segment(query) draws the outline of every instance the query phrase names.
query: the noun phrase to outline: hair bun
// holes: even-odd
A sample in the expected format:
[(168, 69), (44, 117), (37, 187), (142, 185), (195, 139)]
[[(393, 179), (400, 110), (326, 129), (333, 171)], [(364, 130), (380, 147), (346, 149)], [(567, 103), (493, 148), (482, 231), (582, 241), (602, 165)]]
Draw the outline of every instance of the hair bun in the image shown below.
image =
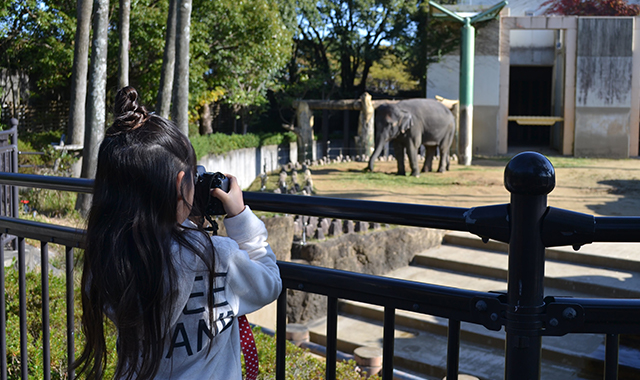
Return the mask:
[(118, 91), (116, 95), (114, 108), (115, 120), (113, 125), (117, 130), (122, 131), (138, 128), (145, 122), (149, 115), (149, 114), (145, 107), (138, 103), (138, 92), (131, 86), (126, 86)]

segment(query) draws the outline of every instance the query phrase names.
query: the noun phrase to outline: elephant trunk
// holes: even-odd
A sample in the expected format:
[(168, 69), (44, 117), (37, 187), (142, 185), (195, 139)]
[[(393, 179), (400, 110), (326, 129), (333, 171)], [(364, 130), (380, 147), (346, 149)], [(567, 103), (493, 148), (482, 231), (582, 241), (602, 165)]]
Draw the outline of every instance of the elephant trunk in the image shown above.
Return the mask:
[(381, 138), (377, 145), (375, 150), (370, 158), (369, 162), (369, 166), (368, 166), (370, 171), (373, 171), (374, 167), (375, 160), (376, 160), (382, 151), (383, 148), (386, 142), (385, 139)]

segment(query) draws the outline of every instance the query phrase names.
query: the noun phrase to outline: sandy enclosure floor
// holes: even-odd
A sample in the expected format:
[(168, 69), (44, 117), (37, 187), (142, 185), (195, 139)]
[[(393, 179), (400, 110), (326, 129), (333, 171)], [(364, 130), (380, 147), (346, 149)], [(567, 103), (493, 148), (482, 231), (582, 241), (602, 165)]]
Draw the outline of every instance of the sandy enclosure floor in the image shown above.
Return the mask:
[[(420, 177), (424, 180), (436, 180), (438, 184), (395, 185), (396, 162), (377, 162), (373, 173), (385, 173), (389, 176), (388, 183), (380, 186), (368, 186), (361, 183), (341, 180), (340, 175), (356, 175), (366, 167), (367, 163), (357, 162), (334, 164), (312, 168), (314, 186), (319, 196), (363, 199), (381, 201), (464, 207), (471, 207), (509, 202), (510, 195), (503, 185), (504, 169), (508, 162), (508, 158), (476, 158), (471, 167), (451, 164), (451, 171), (444, 173), (423, 173)], [(640, 159), (574, 159), (562, 157), (554, 164), (556, 172), (556, 187), (547, 200), (549, 205), (579, 212), (603, 216), (640, 216)], [(426, 176), (436, 176), (433, 178), (422, 178)]]

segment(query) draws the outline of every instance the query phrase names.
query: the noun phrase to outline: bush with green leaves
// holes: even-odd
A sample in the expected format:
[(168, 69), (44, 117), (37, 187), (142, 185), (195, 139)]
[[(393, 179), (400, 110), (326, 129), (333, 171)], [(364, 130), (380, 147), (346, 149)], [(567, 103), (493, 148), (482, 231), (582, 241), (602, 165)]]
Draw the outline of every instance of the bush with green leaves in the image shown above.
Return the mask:
[[(64, 277), (50, 275), (49, 281), (50, 355), (51, 380), (67, 379), (67, 337), (66, 314), (66, 286)], [(42, 289), (40, 277), (40, 273), (28, 272), (26, 276), (27, 316), (27, 331), (28, 375), (29, 379), (43, 379), (42, 310)], [(7, 320), (6, 318), (7, 344), (7, 371), (9, 380), (16, 380), (21, 378), (18, 272), (12, 268), (6, 268), (5, 289)], [(75, 286), (74, 301), (75, 324), (74, 345), (77, 352), (83, 343), (83, 336), (80, 330), (80, 321), (81, 309), (79, 287)], [(115, 335), (113, 326), (107, 326), (107, 344), (111, 362), (115, 361)], [(109, 368), (107, 373), (113, 374), (113, 368)]]
[(296, 141), (296, 135), (290, 131), (285, 133), (253, 134), (249, 133), (244, 135), (236, 134), (229, 135), (222, 133), (215, 133), (207, 135), (195, 135), (190, 137), (191, 142), (198, 158), (201, 158), (209, 154), (220, 155), (235, 150), (246, 148), (255, 148), (267, 145), (279, 145), (285, 143)]

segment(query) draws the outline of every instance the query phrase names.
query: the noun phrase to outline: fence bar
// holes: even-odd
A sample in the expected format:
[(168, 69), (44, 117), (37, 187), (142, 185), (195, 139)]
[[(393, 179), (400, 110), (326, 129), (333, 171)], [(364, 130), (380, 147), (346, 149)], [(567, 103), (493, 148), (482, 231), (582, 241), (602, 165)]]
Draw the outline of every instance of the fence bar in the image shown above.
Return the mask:
[(254, 192), (244, 192), (243, 197), (246, 204), (250, 205), (252, 209), (271, 212), (285, 212), (291, 214), (310, 215), (342, 219), (349, 219), (383, 223), (464, 231), (468, 231), (465, 214), (469, 209), (456, 207), (434, 206), (398, 203), (322, 197), (310, 197), (304, 196)]
[(637, 233), (640, 229), (640, 218), (636, 217), (595, 217), (595, 221), (594, 242), (640, 242), (640, 234)]
[(276, 380), (285, 380), (286, 338), (286, 329), (287, 289), (283, 287), (282, 291), (277, 301), (277, 310), (276, 333)]
[[(7, 352), (6, 345), (6, 321), (5, 280), (5, 270), (4, 266), (5, 248), (4, 250), (5, 245), (2, 238), (0, 238), (0, 258), (2, 259), (2, 263), (0, 266), (0, 284), (3, 288), (0, 292), (0, 380), (7, 380), (7, 360), (6, 356)], [(4, 234), (0, 236), (4, 237)]]
[(510, 216), (511, 230), (509, 247), (508, 282), (508, 307), (506, 315), (506, 351), (505, 380), (535, 380), (540, 379), (542, 314), (544, 307), (543, 295), (544, 265), (545, 246), (542, 241), (541, 227), (547, 204), (547, 195), (555, 185), (555, 176), (553, 166), (544, 156), (533, 152), (524, 152), (513, 157), (505, 169), (505, 186), (511, 194)]
[(49, 298), (48, 263), (48, 242), (41, 242), (41, 276), (42, 298), (42, 326), (43, 368), (43, 380), (50, 380), (51, 371), (50, 368), (50, 358), (51, 354), (50, 347), (50, 331)]
[(327, 297), (327, 340), (326, 347), (327, 345), (326, 364), (326, 380), (336, 380), (336, 369), (337, 347), (337, 330), (338, 308), (338, 298), (334, 297)]
[(395, 332), (395, 308), (391, 307), (384, 307), (384, 318), (383, 325), (384, 323), (383, 340), (383, 355), (382, 380), (393, 380), (393, 371), (394, 367), (393, 362), (394, 354)]
[(460, 321), (452, 319), (448, 319), (448, 329), (447, 352), (447, 371), (446, 380), (458, 380), (459, 364), (460, 336)]
[(67, 379), (72, 380), (75, 378), (75, 372), (72, 365), (75, 357), (74, 336), (74, 258), (74, 248), (67, 246), (65, 254), (66, 264), (66, 289), (67, 333)]
[(4, 172), (0, 172), (0, 180), (3, 184), (24, 187), (33, 187), (45, 189), (65, 191), (85, 193), (91, 193), (93, 189), (94, 180), (77, 178), (48, 176), (39, 175), (23, 174)]
[(604, 380), (617, 380), (618, 378), (619, 342), (619, 334), (605, 334), (605, 373)]
[(19, 299), (20, 341), (21, 379), (28, 380), (28, 366), (27, 343), (28, 336), (27, 333), (26, 287), (26, 272), (25, 241), (24, 237), (18, 237), (18, 264), (19, 286)]

